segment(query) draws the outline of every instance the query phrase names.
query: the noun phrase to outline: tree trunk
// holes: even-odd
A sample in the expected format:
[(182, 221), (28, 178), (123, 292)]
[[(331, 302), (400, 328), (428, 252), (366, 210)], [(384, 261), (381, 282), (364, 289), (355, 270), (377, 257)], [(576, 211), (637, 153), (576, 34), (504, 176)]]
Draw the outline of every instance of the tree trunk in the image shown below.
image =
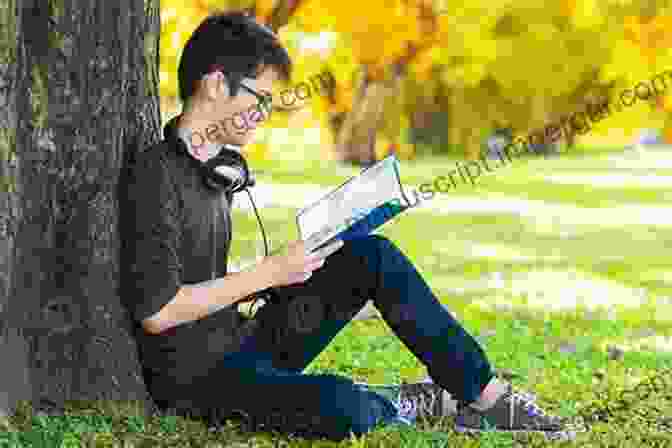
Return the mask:
[[(117, 187), (124, 179), (124, 169), (134, 158), (134, 154), (158, 139), (160, 128), (158, 98), (159, 0), (1, 0), (0, 13), (16, 25), (16, 33), (3, 34), (2, 48), (16, 48), (0, 67), (0, 102), (11, 106), (0, 108), (0, 147), (10, 147), (17, 161), (16, 175), (2, 193), (1, 210), (11, 224), (0, 237), (0, 357), (3, 366), (0, 381), (0, 410), (12, 412), (19, 401), (29, 401), (34, 410), (52, 403), (59, 409), (66, 401), (119, 400), (143, 405), (146, 412), (154, 409), (143, 382), (129, 315), (118, 297), (119, 253)], [(9, 164), (3, 159), (3, 177)]]
[(456, 87), (450, 90), (450, 95), (448, 99), (449, 107), (449, 113), (452, 118), (449, 130), (449, 142), (459, 148), (458, 154), (469, 160), (474, 160), (478, 158), (480, 153), (481, 137), (478, 126), (475, 127), (475, 123), (483, 123), (479, 115), (469, 107), (464, 106), (474, 103), (469, 98), (471, 91), (467, 88)]
[(356, 164), (367, 165), (376, 161), (375, 146), (376, 134), (381, 126), (386, 100), (399, 91), (399, 86), (402, 79), (404, 68), (402, 64), (396, 64), (392, 71), (391, 79), (371, 81), (368, 77), (367, 68), (364, 66), (365, 76), (357, 91), (352, 109), (343, 118), (335, 139), (335, 151), (337, 160)]
[(0, 389), (0, 415), (9, 412), (11, 400), (18, 396), (27, 397), (30, 393), (30, 387), (27, 381), (27, 351), (25, 340), (9, 329), (3, 317), (6, 312), (11, 282), (13, 263), (12, 253), (15, 239), (16, 221), (18, 214), (17, 196), (14, 192), (16, 159), (14, 150), (15, 146), (17, 113), (15, 84), (16, 78), (16, 55), (18, 25), (15, 0), (4, 0), (0, 5), (0, 218), (0, 335), (4, 335), (0, 341), (0, 357), (4, 360), (3, 365), (2, 385)]
[[(387, 98), (399, 92), (399, 87), (408, 65), (420, 52), (427, 49), (434, 43), (433, 39), (438, 31), (438, 24), (437, 17), (430, 3), (419, 2), (420, 15), (418, 24), (426, 39), (421, 43), (407, 42), (407, 49), (405, 53), (389, 64), (389, 79), (385, 79), (383, 66), (374, 67), (363, 66), (364, 72), (363, 81), (357, 89), (352, 109), (345, 116), (335, 139), (335, 151), (337, 160), (351, 162), (358, 164), (370, 164), (376, 160), (375, 144), (376, 136), (384, 113), (383, 109)], [(371, 73), (376, 73), (375, 80), (371, 78)]]

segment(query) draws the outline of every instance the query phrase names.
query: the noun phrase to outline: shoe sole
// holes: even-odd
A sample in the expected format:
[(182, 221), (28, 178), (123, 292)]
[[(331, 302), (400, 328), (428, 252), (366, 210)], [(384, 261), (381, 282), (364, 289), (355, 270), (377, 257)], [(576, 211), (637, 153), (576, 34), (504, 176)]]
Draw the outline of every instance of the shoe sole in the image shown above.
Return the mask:
[(547, 440), (560, 441), (570, 441), (575, 439), (577, 431), (573, 430), (550, 431), (528, 430), (483, 430), (455, 425), (455, 431), (464, 434), (479, 435), (483, 433), (490, 432), (512, 434), (529, 434), (533, 433), (538, 434), (542, 434)]

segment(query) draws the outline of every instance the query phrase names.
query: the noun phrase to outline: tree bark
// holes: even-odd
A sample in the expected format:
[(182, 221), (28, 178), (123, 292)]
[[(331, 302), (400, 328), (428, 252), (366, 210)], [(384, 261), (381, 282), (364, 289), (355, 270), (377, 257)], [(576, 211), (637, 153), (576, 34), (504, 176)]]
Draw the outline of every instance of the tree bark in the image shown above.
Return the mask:
[(394, 73), (390, 81), (380, 81), (372, 82), (365, 78), (359, 87), (357, 96), (352, 109), (346, 116), (336, 139), (336, 151), (338, 161), (367, 165), (375, 162), (375, 143), (376, 133), (380, 126), (380, 121), (387, 97), (393, 93), (401, 80), (401, 74)]
[(9, 327), (2, 317), (6, 312), (10, 290), (14, 261), (12, 255), (15, 239), (16, 222), (19, 212), (15, 191), (16, 157), (15, 151), (17, 114), (16, 105), (16, 71), (18, 21), (15, 0), (5, 0), (0, 3), (0, 216), (0, 336), (0, 357), (4, 360), (3, 365), (2, 386), (0, 390), (0, 415), (10, 411), (10, 402), (20, 396), (25, 397), (30, 395), (30, 386), (28, 382), (27, 357), (27, 347), (24, 339)]
[(129, 315), (118, 296), (119, 248), (117, 188), (136, 153), (158, 139), (160, 128), (158, 94), (159, 0), (0, 0), (9, 6), (0, 10), (16, 23), (14, 38), (4, 34), (2, 47), (16, 48), (14, 61), (0, 65), (0, 87), (12, 86), (0, 91), (0, 101), (12, 105), (0, 114), (0, 123), (16, 159), (16, 175), (2, 194), (1, 213), (13, 223), (0, 238), (0, 356), (3, 373), (0, 379), (0, 410), (12, 413), (19, 401), (27, 401), (35, 411), (52, 405), (58, 409), (72, 401), (109, 400), (131, 402), (148, 411), (155, 409), (143, 382)]

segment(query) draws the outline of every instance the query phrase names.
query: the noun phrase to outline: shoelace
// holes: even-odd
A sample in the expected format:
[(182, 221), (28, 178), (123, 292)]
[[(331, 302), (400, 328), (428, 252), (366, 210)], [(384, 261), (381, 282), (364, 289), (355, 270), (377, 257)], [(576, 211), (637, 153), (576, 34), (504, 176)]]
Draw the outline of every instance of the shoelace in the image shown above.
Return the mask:
[[(437, 392), (430, 384), (432, 383), (427, 383), (427, 385), (423, 384), (420, 387), (419, 394), (420, 394), (419, 398), (411, 396), (407, 398), (402, 397), (403, 394), (401, 389), (400, 392), (399, 397), (395, 404), (399, 410), (400, 415), (413, 419), (417, 418), (418, 412), (421, 406), (426, 410), (432, 410), (438, 398), (437, 396)], [(427, 406), (424, 397), (428, 395), (431, 399), (429, 406)]]
[(398, 410), (399, 415), (404, 418), (408, 420), (413, 421), (417, 418), (417, 406), (415, 402), (411, 399), (400, 399), (394, 403)]
[(534, 398), (531, 394), (518, 391), (511, 391), (504, 399), (510, 403), (510, 422), (509, 426), (513, 428), (514, 418), (514, 408), (517, 403), (521, 403), (530, 417), (550, 417), (544, 410), (535, 403)]

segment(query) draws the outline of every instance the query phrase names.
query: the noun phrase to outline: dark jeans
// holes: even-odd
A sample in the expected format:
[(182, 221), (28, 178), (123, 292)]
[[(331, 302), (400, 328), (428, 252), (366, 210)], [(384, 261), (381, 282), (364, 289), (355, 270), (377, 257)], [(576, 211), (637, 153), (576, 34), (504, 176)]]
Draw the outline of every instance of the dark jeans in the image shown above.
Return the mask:
[(279, 298), (259, 310), (257, 331), (240, 346), (240, 350), (227, 356), (203, 378), (175, 392), (193, 407), (217, 417), (244, 415), (256, 427), (340, 440), (352, 433), (360, 435), (379, 425), (397, 422), (397, 409), (388, 399), (354, 384), (352, 380), (338, 375), (301, 373), (307, 366), (360, 310), (370, 298), (393, 331), (427, 368), (431, 378), (449, 392), (454, 399), (467, 403), (475, 401), (493, 376), (491, 367), (479, 345), (439, 302), (407, 257), (389, 240), (380, 236), (369, 236), (348, 242), (304, 283), (276, 288)]

